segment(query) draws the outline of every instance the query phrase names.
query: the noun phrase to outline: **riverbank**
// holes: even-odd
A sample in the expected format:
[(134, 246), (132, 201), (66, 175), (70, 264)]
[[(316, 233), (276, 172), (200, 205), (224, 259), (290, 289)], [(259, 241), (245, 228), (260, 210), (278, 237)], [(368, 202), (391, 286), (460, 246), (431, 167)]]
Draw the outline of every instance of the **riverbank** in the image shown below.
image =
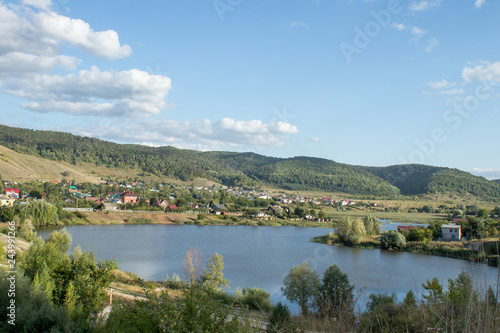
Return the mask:
[[(499, 237), (494, 238), (489, 238), (481, 240), (452, 242), (448, 242), (430, 241), (426, 243), (420, 242), (407, 242), (405, 247), (401, 250), (393, 249), (390, 251), (400, 251), (460, 259), (478, 263), (485, 263), (496, 268), (500, 266), (499, 245)], [(380, 242), (380, 235), (365, 237), (356, 245), (342, 243), (336, 234), (330, 233), (325, 235), (312, 238), (311, 241), (332, 246), (343, 246), (356, 248), (375, 249), (377, 248), (382, 249)]]
[(235, 216), (208, 214), (184, 213), (167, 213), (160, 211), (145, 212), (115, 211), (104, 211), (102, 212), (80, 212), (68, 213), (64, 219), (59, 220), (59, 225), (101, 225), (124, 224), (175, 224), (180, 225), (184, 224), (189, 225), (234, 225), (257, 226), (290, 226), (305, 227), (328, 228), (333, 228), (334, 224), (330, 222), (318, 222), (303, 220), (296, 221), (274, 218), (268, 220), (260, 219), (251, 219), (240, 216)]

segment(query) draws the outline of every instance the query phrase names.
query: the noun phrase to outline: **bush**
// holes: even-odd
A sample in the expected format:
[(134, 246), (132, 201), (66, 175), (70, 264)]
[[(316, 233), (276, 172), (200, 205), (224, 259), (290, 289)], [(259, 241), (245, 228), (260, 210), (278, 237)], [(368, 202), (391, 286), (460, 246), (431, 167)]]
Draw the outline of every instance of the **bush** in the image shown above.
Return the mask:
[(290, 321), (291, 315), (290, 311), (287, 306), (279, 302), (275, 307), (272, 312), (272, 314), (269, 319), (269, 325), (267, 331), (268, 333), (275, 332), (279, 332), (284, 331), (290, 328)]
[(266, 291), (262, 289), (256, 288), (244, 288), (242, 292), (241, 303), (243, 305), (247, 305), (251, 309), (269, 312), (274, 308), (270, 300), (270, 294)]
[(394, 230), (390, 230), (381, 236), (380, 243), (381, 241), (381, 247), (385, 249), (389, 249), (391, 248), (396, 249), (400, 249), (405, 247), (406, 245), (406, 240), (404, 236), (398, 232)]

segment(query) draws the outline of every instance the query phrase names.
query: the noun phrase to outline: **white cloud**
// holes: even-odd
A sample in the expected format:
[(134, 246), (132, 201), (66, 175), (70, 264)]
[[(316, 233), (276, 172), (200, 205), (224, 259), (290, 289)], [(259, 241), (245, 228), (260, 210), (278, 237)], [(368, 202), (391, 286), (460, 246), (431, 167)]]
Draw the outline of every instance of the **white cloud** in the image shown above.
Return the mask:
[(35, 9), (45, 7), (46, 11), (38, 11), (26, 6), (12, 5), (6, 5), (0, 2), (0, 36), (0, 55), (12, 52), (20, 52), (38, 55), (53, 56), (60, 53), (59, 46), (67, 44), (78, 47), (95, 56), (103, 57), (114, 59), (126, 57), (132, 53), (130, 46), (120, 44), (118, 35), (114, 30), (101, 31), (97, 32), (90, 28), (89, 24), (79, 19), (74, 19), (49, 11), (48, 2), (39, 0), (25, 0), (25, 3), (36, 5)]
[(131, 46), (120, 44), (118, 35), (115, 31), (111, 30), (96, 32), (90, 28), (89, 24), (79, 19), (74, 19), (51, 12), (40, 12), (37, 17), (38, 27), (46, 37), (54, 40), (58, 43), (62, 43), (67, 42), (73, 45), (81, 48), (92, 55), (114, 59), (126, 57), (132, 53)]
[(187, 148), (201, 150), (212, 150), (243, 147), (276, 147), (283, 146), (290, 135), (298, 133), (297, 127), (287, 123), (279, 122), (265, 124), (259, 120), (242, 121), (229, 118), (224, 118), (213, 123), (207, 119), (197, 122), (181, 121), (166, 119), (159, 120), (145, 119), (132, 123), (107, 126), (96, 126), (80, 132), (80, 134), (94, 136), (106, 139), (133, 143), (146, 142), (150, 145), (171, 145), (181, 148)]
[(80, 64), (81, 60), (75, 57), (63, 55), (51, 56), (37, 55), (19, 52), (11, 52), (0, 56), (0, 78), (4, 78), (22, 75), (28, 73), (39, 73), (46, 72), (58, 67), (68, 70), (74, 70)]
[(484, 177), (491, 180), (494, 179), (500, 179), (500, 168), (471, 168), (473, 169), (465, 170), (475, 175)]
[(425, 0), (423, 1), (413, 1), (410, 5), (410, 10), (415, 11), (424, 11), (441, 5), (442, 1), (443, 0)]
[(411, 41), (416, 42), (423, 36), (427, 34), (427, 31), (418, 27), (406, 25), (402, 23), (391, 23), (390, 27), (399, 31), (408, 31), (414, 36), (411, 40)]
[(426, 48), (425, 51), (429, 53), (433, 51), (435, 47), (439, 46), (440, 43), (439, 42), (436, 38), (431, 38), (433, 39), (430, 39)]
[(476, 0), (475, 4), (475, 8), (478, 9), (482, 7), (486, 2), (486, 0)]
[(26, 5), (30, 5), (36, 8), (47, 11), (51, 9), (52, 7), (52, 1), (50, 0), (22, 0), (21, 3)]
[(478, 65), (474, 67), (467, 67), (463, 69), (462, 76), (466, 82), (470, 82), (475, 80), (482, 81), (500, 81), (500, 62), (491, 63), (485, 61), (483, 65)]
[(466, 91), (462, 88), (455, 88), (453, 89), (443, 90), (439, 91), (429, 92), (423, 92), (424, 94), (431, 95), (457, 95), (462, 94)]
[(320, 138), (318, 137), (314, 137), (310, 139), (314, 142), (319, 142), (320, 140)]
[(443, 79), (439, 81), (430, 81), (426, 83), (426, 85), (434, 89), (444, 89), (456, 86), (456, 82), (448, 82), (447, 80)]
[(5, 92), (33, 101), (22, 106), (34, 112), (58, 112), (76, 115), (113, 116), (149, 116), (161, 113), (167, 107), (165, 99), (171, 87), (171, 80), (167, 77), (159, 75), (152, 75), (146, 72), (134, 69), (126, 71), (100, 71), (97, 67), (93, 67), (89, 70), (83, 70), (63, 76), (56, 75), (38, 74), (28, 78), (19, 78), (15, 80), (10, 80), (6, 85)]

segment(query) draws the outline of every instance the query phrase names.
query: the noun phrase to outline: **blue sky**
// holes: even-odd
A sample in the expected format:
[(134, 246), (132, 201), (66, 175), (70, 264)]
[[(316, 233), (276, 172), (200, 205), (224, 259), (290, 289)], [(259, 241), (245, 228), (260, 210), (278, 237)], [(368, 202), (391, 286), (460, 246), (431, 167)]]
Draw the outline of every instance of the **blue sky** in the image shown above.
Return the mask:
[(422, 1), (372, 0), (300, 0), (250, 1), (244, 0), (138, 1), (25, 0), (0, 2), (0, 122), (9, 126), (63, 131), (119, 142), (207, 150), (250, 151), (269, 156), (288, 157), (303, 155), (325, 158), (348, 164), (383, 166), (406, 163), (416, 163), (457, 168), (491, 179), (500, 177), (500, 102), (500, 3), (492, 0), (426, 0)]

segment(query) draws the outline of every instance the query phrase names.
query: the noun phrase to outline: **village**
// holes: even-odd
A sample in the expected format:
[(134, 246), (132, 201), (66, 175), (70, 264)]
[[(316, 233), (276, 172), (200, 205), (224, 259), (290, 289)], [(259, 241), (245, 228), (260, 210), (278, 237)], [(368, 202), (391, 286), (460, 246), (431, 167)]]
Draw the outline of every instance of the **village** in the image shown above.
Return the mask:
[(328, 221), (322, 209), (335, 207), (339, 208), (353, 206), (357, 203), (352, 200), (326, 196), (312, 197), (293, 195), (271, 191), (260, 191), (222, 185), (202, 186), (155, 183), (146, 183), (138, 181), (124, 182), (107, 181), (98, 185), (86, 183), (79, 184), (69, 181), (41, 181), (22, 184), (11, 181), (4, 181), (4, 192), (0, 197), (0, 206), (12, 206), (16, 204), (22, 205), (32, 198), (45, 199), (55, 204), (60, 204), (66, 211), (149, 211), (154, 210), (169, 213), (200, 213), (233, 216), (245, 216), (256, 219), (268, 220), (274, 217), (285, 217), (295, 220), (302, 220), (322, 222)]

